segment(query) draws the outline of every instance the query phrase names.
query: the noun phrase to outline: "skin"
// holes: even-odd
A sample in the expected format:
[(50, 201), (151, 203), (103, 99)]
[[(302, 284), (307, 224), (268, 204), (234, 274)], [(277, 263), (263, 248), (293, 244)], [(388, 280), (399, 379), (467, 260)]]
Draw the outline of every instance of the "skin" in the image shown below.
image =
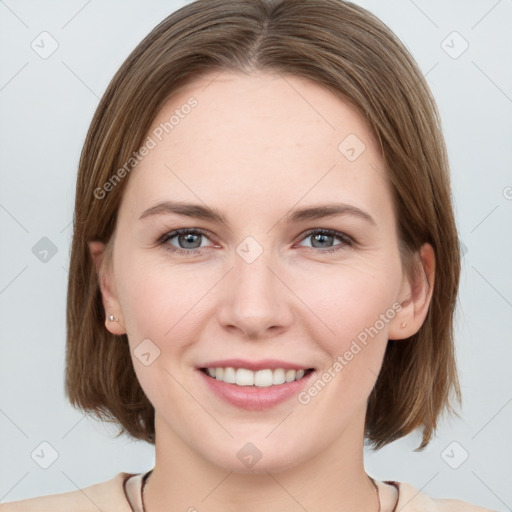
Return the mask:
[[(413, 282), (403, 271), (398, 250), (398, 240), (391, 193), (379, 148), (367, 124), (354, 108), (315, 83), (297, 77), (258, 72), (243, 74), (225, 72), (200, 78), (169, 100), (159, 112), (149, 133), (193, 95), (199, 103), (131, 172), (125, 189), (114, 236), (112, 262), (102, 266), (104, 246), (99, 242), (89, 243), (100, 278), (104, 309), (120, 321), (104, 323), (112, 334), (128, 334), (134, 368), (141, 385), (155, 409), (156, 463), (145, 493), (146, 510), (255, 511), (313, 511), (378, 510), (376, 493), (363, 467), (363, 438), (366, 404), (380, 369), (388, 339), (406, 339), (419, 330), (426, 316), (432, 293), (435, 260), (431, 245), (425, 244), (417, 255), (431, 286), (423, 278)], [(379, 332), (306, 406), (295, 397), (269, 409), (248, 412), (221, 401), (208, 390), (195, 367), (201, 363), (231, 357), (250, 359), (277, 358), (314, 368), (321, 376), (364, 329), (373, 325), (396, 301), (404, 306)], [(169, 199), (208, 205), (223, 213), (229, 225), (172, 214), (139, 218), (147, 208)], [(337, 216), (286, 224), (284, 217), (292, 209), (328, 203), (348, 203), (370, 213), (376, 226), (354, 215)], [(165, 234), (180, 228), (198, 228), (212, 233), (197, 240), (201, 252), (188, 256), (166, 251), (164, 247), (197, 247), (177, 237), (159, 246), (158, 241)], [(337, 148), (348, 134), (355, 134), (366, 145), (362, 155), (350, 162)], [(160, 349), (160, 356), (146, 367), (132, 352), (146, 337)], [(330, 237), (313, 246), (315, 234), (302, 235), (309, 229), (335, 229), (358, 242), (352, 246)], [(250, 264), (235, 251), (247, 236), (252, 236), (264, 251)], [(254, 444), (263, 456), (251, 469), (243, 465), (236, 454), (248, 441)]]

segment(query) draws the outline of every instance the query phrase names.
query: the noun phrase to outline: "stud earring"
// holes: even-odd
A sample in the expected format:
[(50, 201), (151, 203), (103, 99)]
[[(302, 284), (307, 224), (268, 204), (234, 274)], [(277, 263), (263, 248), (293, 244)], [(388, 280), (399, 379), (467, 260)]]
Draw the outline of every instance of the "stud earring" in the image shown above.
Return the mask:
[(113, 321), (117, 322), (118, 320), (114, 315), (110, 315), (109, 314), (108, 319), (110, 322), (115, 322)]
[(405, 328), (407, 324), (406, 322), (401, 322), (400, 326), (402, 327), (400, 328)]

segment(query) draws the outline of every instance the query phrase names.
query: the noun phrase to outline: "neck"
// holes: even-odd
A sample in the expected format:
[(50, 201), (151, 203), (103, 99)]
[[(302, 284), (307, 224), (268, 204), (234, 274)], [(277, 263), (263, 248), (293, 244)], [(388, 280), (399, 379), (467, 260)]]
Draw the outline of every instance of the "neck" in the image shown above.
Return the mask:
[(144, 499), (146, 512), (156, 512), (160, 510), (175, 510), (198, 511), (206, 508), (211, 512), (234, 512), (242, 509), (247, 512), (281, 512), (288, 510), (321, 510), (341, 512), (357, 510), (375, 512), (379, 510), (378, 496), (374, 485), (364, 470), (363, 455), (363, 438), (354, 434), (362, 431), (360, 424), (349, 426), (335, 442), (311, 459), (283, 470), (274, 471), (261, 465), (259, 471), (255, 472), (257, 465), (249, 472), (236, 472), (220, 467), (191, 449), (172, 431), (162, 418), (157, 417), (155, 421), (156, 437), (156, 455), (155, 466), (146, 484)]

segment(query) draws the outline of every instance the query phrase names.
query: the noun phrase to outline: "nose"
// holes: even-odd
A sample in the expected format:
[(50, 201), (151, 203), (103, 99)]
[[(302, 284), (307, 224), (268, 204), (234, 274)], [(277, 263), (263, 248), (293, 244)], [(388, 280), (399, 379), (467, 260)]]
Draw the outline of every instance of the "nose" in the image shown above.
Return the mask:
[(251, 340), (274, 336), (281, 331), (285, 331), (293, 322), (293, 294), (286, 285), (285, 273), (283, 269), (269, 251), (264, 251), (253, 261), (247, 260), (235, 253), (232, 268), (223, 283), (222, 295), (217, 314), (222, 327), (234, 332), (238, 330), (238, 335)]

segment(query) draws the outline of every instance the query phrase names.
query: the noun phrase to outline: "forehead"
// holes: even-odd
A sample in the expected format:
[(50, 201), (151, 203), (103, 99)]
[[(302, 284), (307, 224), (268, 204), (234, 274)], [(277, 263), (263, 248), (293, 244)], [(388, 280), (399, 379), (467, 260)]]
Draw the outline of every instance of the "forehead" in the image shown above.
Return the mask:
[(306, 202), (318, 199), (333, 201), (350, 200), (352, 204), (373, 202), (387, 190), (382, 160), (374, 136), (363, 118), (354, 107), (318, 84), (299, 77), (260, 72), (247, 75), (224, 72), (209, 74), (193, 82), (172, 96), (158, 113), (147, 135), (154, 141), (154, 146), (132, 171), (124, 199), (131, 202), (138, 211), (155, 201), (176, 198), (187, 200), (201, 200), (224, 211), (226, 198), (230, 198), (232, 207), (264, 207), (275, 203), (291, 206), (303, 197)]

